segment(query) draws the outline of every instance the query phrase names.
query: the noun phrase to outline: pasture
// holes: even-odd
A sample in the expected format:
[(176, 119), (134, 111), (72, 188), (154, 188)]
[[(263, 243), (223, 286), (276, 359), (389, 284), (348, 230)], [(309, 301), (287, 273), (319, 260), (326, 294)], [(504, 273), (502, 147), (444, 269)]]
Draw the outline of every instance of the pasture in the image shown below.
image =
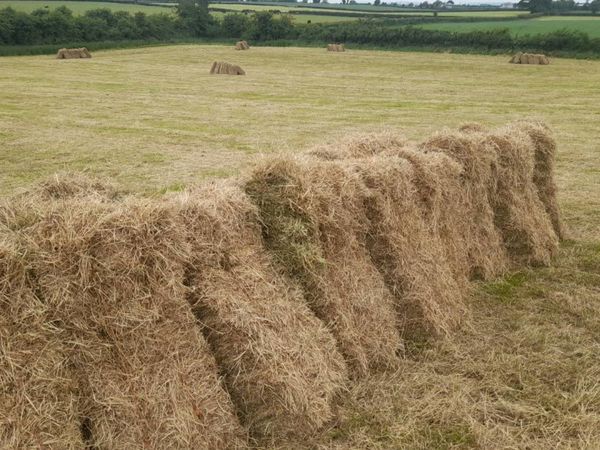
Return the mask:
[[(0, 168), (0, 194), (9, 195), (60, 170), (77, 170), (112, 178), (128, 190), (153, 197), (208, 178), (229, 176), (245, 169), (264, 153), (295, 152), (322, 142), (332, 142), (350, 134), (392, 129), (417, 142), (438, 129), (475, 121), (492, 126), (529, 116), (544, 119), (554, 132), (559, 146), (556, 175), (562, 214), (570, 234), (552, 268), (523, 269), (495, 282), (476, 283), (468, 304), (473, 312), (472, 325), (450, 340), (408, 349), (399, 371), (355, 382), (340, 407), (338, 420), (304, 444), (319, 448), (594, 448), (600, 438), (599, 339), (600, 321), (600, 167), (600, 129), (595, 125), (600, 117), (600, 62), (553, 58), (549, 66), (508, 65), (508, 57), (351, 50), (338, 54), (315, 48), (260, 48), (236, 53), (231, 46), (177, 46), (95, 52), (91, 60), (59, 61), (50, 56), (0, 58)], [(212, 76), (207, 73), (215, 60), (239, 64), (248, 74), (243, 77)]]
[(544, 34), (565, 29), (573, 31), (580, 31), (586, 33), (591, 37), (600, 37), (600, 17), (572, 17), (550, 16), (524, 20), (473, 22), (434, 23), (424, 24), (419, 26), (426, 29), (458, 32), (477, 31), (482, 31), (494, 29), (509, 29), (511, 33), (520, 35), (527, 34)]
[(23, 0), (0, 0), (0, 9), (10, 7), (18, 11), (29, 13), (37, 9), (55, 9), (62, 6), (69, 8), (75, 14), (82, 14), (89, 10), (103, 8), (107, 8), (113, 11), (124, 11), (132, 13), (139, 12), (143, 12), (149, 14), (160, 12), (166, 13), (172, 10), (170, 7), (164, 7), (121, 3), (94, 1), (57, 1)]

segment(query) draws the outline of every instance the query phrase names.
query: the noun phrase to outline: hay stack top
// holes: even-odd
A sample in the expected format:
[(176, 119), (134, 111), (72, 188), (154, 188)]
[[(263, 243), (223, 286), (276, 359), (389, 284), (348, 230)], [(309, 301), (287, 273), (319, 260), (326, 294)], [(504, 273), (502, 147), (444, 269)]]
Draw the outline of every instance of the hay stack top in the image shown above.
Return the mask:
[(327, 46), (327, 50), (333, 52), (345, 52), (345, 48), (343, 44), (328, 44)]
[(545, 65), (549, 65), (549, 60), (546, 55), (540, 54), (533, 54), (519, 52), (513, 56), (509, 62), (513, 64), (526, 64)]
[(239, 66), (225, 62), (220, 62), (214, 61), (209, 74), (216, 74), (239, 75), (246, 75), (245, 71)]
[(247, 42), (248, 41), (243, 40), (242, 41), (238, 41), (235, 46), (235, 50), (247, 50), (251, 48)]
[(62, 48), (58, 51), (57, 55), (57, 59), (69, 59), (92, 58), (91, 54), (87, 48), (83, 47), (84, 48), (71, 48), (73, 49)]

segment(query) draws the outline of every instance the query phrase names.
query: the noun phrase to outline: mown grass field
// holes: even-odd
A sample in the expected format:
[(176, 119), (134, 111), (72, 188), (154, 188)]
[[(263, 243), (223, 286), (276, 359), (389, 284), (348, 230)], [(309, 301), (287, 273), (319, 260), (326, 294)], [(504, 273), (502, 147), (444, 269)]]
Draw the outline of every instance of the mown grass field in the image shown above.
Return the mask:
[(0, 9), (10, 7), (16, 10), (28, 13), (41, 8), (55, 9), (61, 6), (65, 6), (74, 12), (74, 14), (82, 14), (86, 11), (94, 9), (107, 8), (113, 11), (124, 11), (132, 13), (139, 12), (144, 12), (148, 14), (161, 12), (166, 13), (170, 12), (171, 8), (167, 7), (131, 4), (109, 2), (77, 1), (50, 1), (28, 0), (0, 0)]
[(479, 30), (501, 29), (508, 28), (514, 34), (542, 34), (565, 29), (585, 32), (591, 37), (600, 37), (600, 17), (565, 17), (555, 16), (553, 17), (544, 17), (526, 20), (474, 22), (434, 23), (424, 24), (418, 26), (428, 29), (442, 30), (460, 32)]
[[(559, 145), (557, 176), (560, 203), (570, 236), (552, 268), (526, 270), (491, 283), (478, 285), (471, 298), (472, 324), (450, 340), (411, 350), (400, 371), (355, 384), (341, 406), (338, 421), (306, 445), (316, 448), (430, 449), (459, 448), (596, 448), (600, 438), (600, 193), (600, 130), (596, 125), (600, 117), (600, 61), (554, 59), (549, 67), (509, 65), (506, 57), (366, 51), (333, 54), (321, 49), (255, 47), (246, 52), (236, 52), (229, 46), (186, 46), (96, 52), (91, 60), (59, 61), (50, 56), (0, 58), (0, 194), (6, 195), (60, 170), (82, 170), (113, 178), (132, 191), (154, 195), (211, 177), (235, 174), (264, 152), (296, 152), (318, 142), (331, 141), (349, 134), (390, 128), (401, 129), (415, 141), (445, 126), (453, 127), (470, 120), (494, 126), (529, 115), (543, 118), (554, 129)], [(214, 59), (238, 63), (248, 72), (245, 77), (209, 76), (208, 71)]]

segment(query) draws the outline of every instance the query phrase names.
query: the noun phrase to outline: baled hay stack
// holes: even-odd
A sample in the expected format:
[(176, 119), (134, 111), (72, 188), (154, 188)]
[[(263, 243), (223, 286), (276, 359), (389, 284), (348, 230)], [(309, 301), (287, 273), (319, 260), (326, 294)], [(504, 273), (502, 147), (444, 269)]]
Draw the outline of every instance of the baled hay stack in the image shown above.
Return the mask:
[(36, 293), (35, 276), (28, 268), (24, 249), (19, 246), (13, 234), (0, 224), (0, 449), (48, 448), (84, 448), (81, 431), (81, 418), (77, 403), (77, 384), (73, 379), (69, 361), (69, 341), (54, 310)]
[(388, 286), (396, 298), (396, 309), (405, 340), (416, 342), (447, 335), (459, 326), (465, 318), (467, 310), (463, 302), (463, 296), (449, 262), (442, 242), (432, 224), (428, 224), (415, 182), (416, 174), (412, 164), (407, 159), (391, 156), (377, 156), (349, 162), (362, 177), (369, 191), (364, 203), (370, 225), (367, 241), (371, 256), (383, 275)]
[(534, 176), (533, 180), (536, 186), (539, 197), (543, 204), (552, 222), (554, 230), (560, 240), (565, 238), (565, 231), (560, 219), (560, 212), (556, 196), (556, 185), (554, 179), (554, 172), (556, 152), (556, 143), (548, 126), (543, 123), (534, 121), (522, 121), (514, 124), (515, 127), (528, 134), (532, 140), (535, 147), (535, 159)]
[(334, 52), (345, 52), (345, 48), (343, 44), (328, 44), (327, 47), (327, 51)]
[(549, 59), (545, 55), (541, 54), (533, 54), (519, 52), (513, 56), (509, 62), (513, 64), (524, 64), (545, 65), (549, 65)]
[(449, 156), (439, 153), (424, 153), (413, 149), (401, 134), (389, 132), (373, 133), (347, 138), (333, 145), (314, 147), (309, 154), (325, 160), (360, 158), (366, 158), (378, 155), (386, 157), (395, 156), (408, 160), (413, 166), (413, 172), (410, 178), (417, 190), (423, 218), (430, 231), (432, 240), (440, 240), (457, 281), (466, 289), (469, 270), (469, 263), (460, 221), (465, 219), (457, 211), (461, 210), (464, 196), (460, 182), (461, 166)]
[(250, 47), (247, 41), (243, 40), (242, 41), (238, 41), (235, 45), (235, 50), (248, 50)]
[(245, 71), (239, 66), (225, 62), (218, 62), (214, 61), (209, 74), (216, 74), (239, 75), (246, 75)]
[(469, 262), (469, 272), (471, 277), (489, 279), (502, 273), (506, 270), (508, 263), (508, 257), (499, 231), (495, 225), (492, 200), (497, 188), (497, 171), (498, 162), (496, 153), (493, 148), (481, 145), (480, 133), (472, 133), (446, 131), (435, 134), (420, 145), (420, 150), (429, 153), (433, 152), (446, 154), (460, 164), (462, 170), (461, 183), (461, 188), (463, 192), (459, 213), (462, 217), (462, 225), (459, 231), (462, 235), (457, 245), (464, 245), (467, 250)]
[(109, 203), (80, 198), (53, 203), (28, 232), (29, 251), (32, 256), (31, 268), (37, 274), (38, 290), (59, 319), (56, 326), (64, 330), (66, 341), (71, 343), (73, 351), (69, 359), (79, 387), (79, 405), (87, 445), (94, 448), (160, 448), (166, 446), (193, 448), (219, 448), (243, 446), (240, 429), (229, 398), (220, 385), (214, 360), (185, 298), (186, 290), (183, 285), (184, 263), (188, 259), (185, 231), (174, 218), (176, 211), (151, 201), (134, 200), (121, 203)]
[(330, 328), (338, 343), (338, 347), (347, 360), (356, 376), (361, 376), (372, 370), (396, 366), (398, 360), (397, 353), (402, 347), (397, 328), (392, 297), (363, 244), (367, 222), (362, 204), (365, 190), (359, 178), (340, 164), (335, 165), (310, 158), (293, 158), (280, 157), (266, 161), (252, 172), (246, 186), (247, 191), (259, 207), (267, 247), (272, 251), (275, 258), (303, 288), (307, 301), (315, 313)]
[(71, 59), (92, 58), (91, 54), (86, 47), (81, 48), (74, 48), (70, 49), (64, 48), (60, 49), (57, 54), (57, 59)]
[(517, 264), (540, 265), (548, 265), (558, 246), (558, 239), (544, 205), (540, 200), (534, 180), (535, 149), (530, 136), (518, 128), (509, 126), (495, 131), (485, 136), (482, 145), (491, 147), (498, 154), (497, 179), (497, 191), (493, 198), (496, 225), (501, 231), (505, 246), (512, 260)]
[(337, 350), (333, 336), (307, 306), (299, 291), (291, 286), (274, 267), (263, 243), (257, 211), (243, 191), (229, 183), (213, 183), (179, 195), (174, 200), (187, 232), (192, 252), (188, 265), (186, 280), (191, 290), (188, 299), (214, 353), (230, 394), (243, 422), (256, 437), (276, 436), (277, 440), (289, 435), (310, 435), (332, 418), (332, 398), (345, 383), (347, 372), (345, 362)]

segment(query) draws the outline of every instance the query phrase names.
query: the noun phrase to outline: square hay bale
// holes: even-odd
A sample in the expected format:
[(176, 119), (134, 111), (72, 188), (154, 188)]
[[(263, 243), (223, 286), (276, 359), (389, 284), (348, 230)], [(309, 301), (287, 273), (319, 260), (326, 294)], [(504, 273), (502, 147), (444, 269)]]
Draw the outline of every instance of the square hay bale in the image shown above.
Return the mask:
[(448, 155), (460, 164), (462, 170), (461, 183), (461, 188), (464, 192), (460, 214), (467, 219), (463, 222), (461, 243), (467, 247), (471, 278), (491, 279), (505, 272), (508, 267), (508, 256), (503, 244), (502, 235), (494, 223), (495, 215), (492, 201), (497, 188), (498, 158), (496, 152), (488, 146), (482, 146), (479, 133), (454, 131), (447, 130), (435, 134), (419, 145), (419, 149), (426, 153), (442, 153)]
[(215, 61), (212, 65), (210, 70), (210, 74), (215, 74), (238, 75), (244, 75), (246, 74), (244, 70), (239, 66), (225, 62), (219, 62)]
[(70, 48), (72, 49), (62, 48), (57, 52), (57, 59), (80, 59), (85, 58), (83, 59), (92, 58), (91, 54), (87, 48), (84, 47), (80, 48)]
[(560, 240), (565, 238), (565, 230), (560, 218), (560, 210), (558, 205), (556, 184), (554, 179), (555, 161), (557, 146), (549, 127), (542, 122), (531, 120), (529, 121), (520, 121), (513, 124), (517, 129), (528, 134), (532, 140), (535, 148), (535, 161), (533, 181), (537, 188), (538, 195), (551, 219), (554, 230)]
[(246, 50), (250, 49), (250, 47), (247, 41), (243, 40), (242, 41), (238, 41), (235, 45), (235, 50)]
[(244, 433), (239, 426), (229, 398), (219, 382), (215, 361), (186, 300), (186, 290), (183, 284), (184, 263), (188, 255), (185, 232), (173, 217), (175, 211), (150, 200), (129, 200), (121, 203), (101, 201), (83, 197), (74, 197), (48, 204), (35, 223), (21, 234), (27, 240), (31, 268), (36, 273), (38, 290), (60, 320), (57, 324), (73, 347), (69, 360), (79, 389), (78, 408), (82, 417), (86, 445), (96, 448), (160, 448), (166, 445), (187, 448), (209, 448), (240, 447), (244, 445)]
[(286, 269), (288, 275), (302, 286), (306, 298), (314, 313), (325, 322), (337, 340), (339, 349), (346, 359), (355, 376), (365, 375), (370, 371), (395, 367), (398, 362), (397, 353), (402, 350), (402, 343), (398, 333), (393, 300), (380, 274), (372, 263), (370, 256), (363, 243), (367, 222), (363, 206), (364, 188), (359, 178), (341, 165), (334, 165), (311, 158), (273, 157), (251, 171), (245, 186), (246, 191), (259, 207), (266, 244), (273, 254), (276, 261)]
[(73, 376), (69, 359), (71, 346), (65, 332), (60, 327), (60, 318), (36, 291), (35, 276), (27, 265), (24, 251), (14, 233), (0, 224), (0, 448), (7, 449), (44, 448), (85, 448), (81, 431), (81, 418), (77, 400), (77, 384)]
[(214, 353), (227, 387), (242, 421), (256, 438), (278, 442), (289, 437), (306, 437), (313, 434), (333, 417), (332, 408), (334, 396), (345, 384), (348, 375), (345, 363), (330, 332), (308, 307), (299, 290), (277, 271), (264, 247), (257, 210), (240, 188), (232, 183), (210, 183), (178, 195), (171, 199), (186, 230), (192, 253), (187, 264), (186, 283), (190, 290), (188, 300)]
[(493, 199), (495, 222), (502, 234), (504, 244), (514, 264), (539, 265), (549, 265), (552, 257), (556, 253), (558, 246), (558, 239), (547, 211), (538, 194), (538, 189), (534, 182), (535, 148), (533, 142), (527, 133), (514, 126), (496, 130), (483, 138), (481, 146), (488, 146), (494, 150), (498, 156), (497, 173), (497, 189)]

